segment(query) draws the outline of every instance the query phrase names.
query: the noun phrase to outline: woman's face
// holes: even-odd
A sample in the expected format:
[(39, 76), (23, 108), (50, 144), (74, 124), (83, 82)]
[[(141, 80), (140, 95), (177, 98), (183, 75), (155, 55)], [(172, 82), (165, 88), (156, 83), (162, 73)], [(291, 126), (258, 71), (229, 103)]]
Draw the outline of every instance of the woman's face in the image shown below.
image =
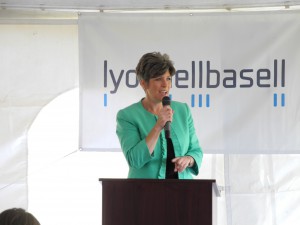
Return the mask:
[(146, 97), (153, 102), (158, 103), (156, 102), (161, 102), (162, 98), (169, 95), (169, 91), (171, 87), (171, 76), (168, 70), (166, 73), (165, 73), (161, 76), (154, 78), (150, 79), (148, 83), (147, 83), (143, 80), (141, 81), (141, 85), (144, 89), (146, 94)]

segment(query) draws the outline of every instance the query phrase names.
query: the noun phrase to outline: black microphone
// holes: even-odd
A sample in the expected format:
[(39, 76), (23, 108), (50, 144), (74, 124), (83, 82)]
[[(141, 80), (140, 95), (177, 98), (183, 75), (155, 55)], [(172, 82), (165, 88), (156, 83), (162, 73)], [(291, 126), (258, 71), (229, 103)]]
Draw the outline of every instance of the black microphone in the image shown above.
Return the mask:
[[(165, 136), (166, 138), (170, 138), (171, 136), (171, 130), (170, 126), (171, 122), (169, 121), (167, 121), (164, 127), (165, 132)], [(167, 106), (171, 104), (171, 99), (167, 96), (165, 96), (164, 98), (163, 96), (162, 103), (163, 106)]]

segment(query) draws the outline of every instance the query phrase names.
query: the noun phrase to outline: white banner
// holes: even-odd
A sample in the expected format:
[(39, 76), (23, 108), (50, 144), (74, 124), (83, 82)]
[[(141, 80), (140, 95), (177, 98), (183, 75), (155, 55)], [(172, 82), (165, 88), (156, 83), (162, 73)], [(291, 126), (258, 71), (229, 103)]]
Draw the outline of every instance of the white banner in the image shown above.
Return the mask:
[(258, 13), (248, 14), (229, 13), (225, 14), (196, 14), (192, 15), (180, 14), (81, 14), (79, 21), (80, 68), (80, 92), (81, 96), (80, 113), (80, 148), (84, 150), (121, 150), (115, 131), (116, 127), (116, 114), (118, 110), (140, 100), (144, 94), (136, 79), (134, 71), (140, 57), (147, 52), (158, 51), (169, 54), (175, 65), (177, 72), (173, 79), (172, 99), (188, 103), (192, 111), (196, 128), (200, 143), (205, 153), (300, 153), (300, 47), (300, 14), (290, 12), (267, 14)]

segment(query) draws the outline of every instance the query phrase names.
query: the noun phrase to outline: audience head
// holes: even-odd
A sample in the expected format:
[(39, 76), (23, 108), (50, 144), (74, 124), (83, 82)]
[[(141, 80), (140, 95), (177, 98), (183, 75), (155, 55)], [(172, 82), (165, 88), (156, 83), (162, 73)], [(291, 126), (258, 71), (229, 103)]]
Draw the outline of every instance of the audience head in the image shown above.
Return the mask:
[(21, 208), (12, 208), (4, 211), (0, 214), (0, 225), (40, 225), (39, 221), (30, 213)]

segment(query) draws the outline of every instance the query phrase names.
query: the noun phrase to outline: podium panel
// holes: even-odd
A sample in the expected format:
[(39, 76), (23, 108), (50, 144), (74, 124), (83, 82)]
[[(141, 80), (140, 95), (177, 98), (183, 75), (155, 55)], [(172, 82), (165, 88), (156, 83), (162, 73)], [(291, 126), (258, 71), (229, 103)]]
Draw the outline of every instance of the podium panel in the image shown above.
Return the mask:
[(216, 198), (219, 194), (215, 180), (170, 180), (148, 179), (99, 179), (102, 184), (102, 225), (193, 225), (216, 225)]

